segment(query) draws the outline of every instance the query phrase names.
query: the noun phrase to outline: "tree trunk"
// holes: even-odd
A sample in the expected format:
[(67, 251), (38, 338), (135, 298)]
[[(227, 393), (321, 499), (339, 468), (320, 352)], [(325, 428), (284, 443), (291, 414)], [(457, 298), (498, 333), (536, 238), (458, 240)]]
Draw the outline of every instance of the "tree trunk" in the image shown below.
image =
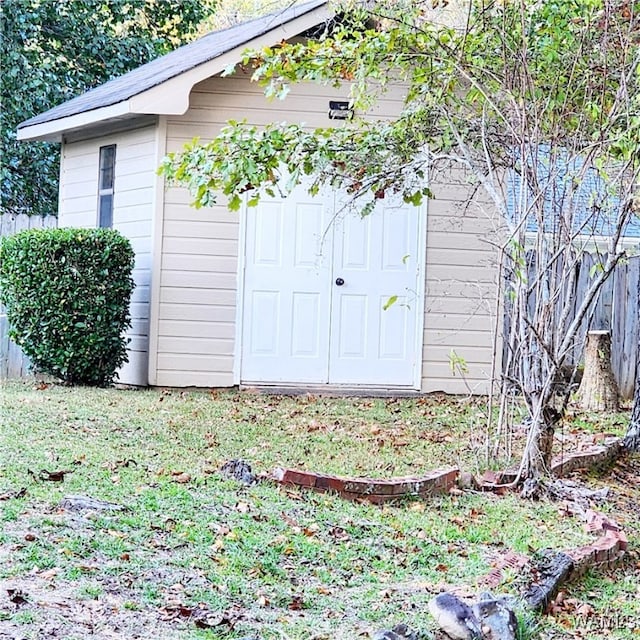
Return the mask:
[(520, 474), (522, 479), (534, 479), (548, 474), (551, 465), (552, 453), (555, 431), (556, 420), (547, 415), (547, 410), (542, 416), (531, 424), (527, 440), (520, 467)]
[(578, 405), (583, 409), (595, 411), (619, 411), (619, 405), (617, 384), (611, 368), (611, 339), (608, 331), (590, 331), (587, 336), (585, 351), (585, 361), (584, 374), (578, 392)]

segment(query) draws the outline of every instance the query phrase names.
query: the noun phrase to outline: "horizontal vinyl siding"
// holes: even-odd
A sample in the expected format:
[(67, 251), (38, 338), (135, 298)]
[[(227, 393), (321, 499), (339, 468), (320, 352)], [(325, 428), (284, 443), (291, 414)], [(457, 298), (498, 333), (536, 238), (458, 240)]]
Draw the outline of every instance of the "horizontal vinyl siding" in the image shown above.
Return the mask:
[[(157, 384), (176, 386), (226, 386), (234, 384), (235, 324), (237, 315), (239, 215), (228, 210), (223, 195), (215, 207), (196, 210), (188, 205), (192, 198), (186, 189), (172, 187), (166, 191), (163, 227), (163, 254), (161, 270), (158, 334), (158, 357)], [(196, 136), (206, 141), (215, 137), (228, 120), (245, 120), (256, 125), (286, 121), (306, 124), (311, 127), (342, 126), (339, 121), (328, 120), (328, 100), (348, 98), (348, 91), (309, 84), (294, 86), (285, 101), (267, 101), (260, 87), (249, 81), (249, 74), (228, 78), (212, 78), (196, 86), (191, 95), (190, 108), (184, 116), (169, 118), (167, 124), (167, 152), (178, 151)], [(401, 108), (402, 95), (397, 91), (383, 100), (375, 111), (375, 117), (396, 112)]]
[(140, 129), (95, 139), (64, 144), (62, 152), (60, 211), (59, 218), (60, 226), (97, 227), (98, 167), (100, 146), (116, 144), (116, 165), (115, 169), (113, 226), (129, 239), (135, 252), (136, 258), (133, 277), (136, 284), (130, 308), (132, 325), (127, 334), (130, 341), (128, 347), (129, 362), (124, 365), (119, 373), (119, 382), (127, 384), (144, 385), (148, 384), (148, 370), (149, 305), (150, 295), (152, 207), (156, 178), (155, 169), (156, 127), (147, 127)]
[[(428, 204), (425, 318), (423, 338), (423, 365), (422, 388), (423, 392), (442, 391), (459, 394), (488, 392), (490, 386), (496, 308), (495, 303), (498, 254), (495, 247), (501, 232), (493, 208), (472, 192), (472, 188), (458, 171), (452, 170), (448, 175), (439, 173), (435, 182), (429, 185), (435, 196)], [(457, 357), (464, 361), (465, 372), (453, 365)]]
[[(235, 324), (236, 314), (239, 225), (238, 214), (229, 212), (223, 197), (213, 208), (197, 210), (189, 206), (191, 197), (185, 188), (169, 188), (165, 198), (158, 331), (158, 357), (157, 384), (177, 386), (226, 386), (234, 383)], [(478, 198), (472, 206), (466, 205), (473, 189), (458, 172), (438, 174), (430, 186), (436, 198), (428, 203), (425, 298), (421, 389), (426, 392), (441, 390), (451, 393), (485, 392), (490, 384), (496, 268), (495, 242), (497, 231), (491, 209)], [(284, 101), (266, 101), (260, 88), (248, 82), (248, 77), (212, 78), (196, 86), (191, 96), (191, 109), (183, 116), (169, 118), (167, 124), (167, 151), (178, 151), (196, 136), (205, 141), (215, 137), (227, 120), (245, 120), (257, 125), (283, 121), (303, 123), (310, 127), (350, 126), (346, 123), (329, 120), (327, 114), (329, 99), (346, 99), (349, 91), (313, 85), (296, 85)], [(372, 117), (385, 117), (398, 112), (402, 105), (402, 88), (397, 88), (379, 103)], [(465, 361), (468, 371), (464, 375), (451, 369), (450, 358), (452, 352)]]

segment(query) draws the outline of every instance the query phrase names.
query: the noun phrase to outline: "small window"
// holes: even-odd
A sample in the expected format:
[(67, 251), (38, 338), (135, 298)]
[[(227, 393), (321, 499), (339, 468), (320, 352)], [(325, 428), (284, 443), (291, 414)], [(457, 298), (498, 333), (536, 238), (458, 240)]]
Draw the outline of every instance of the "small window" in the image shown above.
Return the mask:
[(115, 172), (115, 164), (116, 146), (114, 145), (100, 147), (99, 162), (99, 180), (98, 203), (98, 226), (102, 228), (112, 228), (113, 220), (114, 172)]

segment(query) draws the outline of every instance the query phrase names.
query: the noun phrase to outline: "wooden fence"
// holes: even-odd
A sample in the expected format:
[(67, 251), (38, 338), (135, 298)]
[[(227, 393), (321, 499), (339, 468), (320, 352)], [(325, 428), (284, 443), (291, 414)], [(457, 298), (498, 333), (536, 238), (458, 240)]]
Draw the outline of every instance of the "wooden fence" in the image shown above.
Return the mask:
[[(633, 397), (636, 373), (636, 361), (638, 350), (638, 280), (640, 276), (640, 258), (632, 258), (618, 264), (611, 277), (606, 281), (582, 323), (576, 337), (572, 351), (566, 363), (570, 367), (581, 361), (587, 332), (594, 330), (605, 330), (611, 333), (612, 370), (618, 383), (621, 398), (627, 400)], [(592, 268), (597, 260), (595, 255), (585, 254), (578, 268), (577, 283), (570, 302), (574, 310), (584, 298), (591, 280)], [(509, 334), (509, 313), (506, 313), (504, 326), (505, 336)], [(505, 351), (503, 361), (507, 360)]]
[[(8, 324), (4, 308), (0, 304), (0, 379), (25, 377), (29, 371), (29, 361), (18, 346), (9, 339), (8, 332)], [(45, 218), (25, 215), (15, 215), (1, 214), (0, 219), (0, 237), (12, 235), (25, 229), (57, 227), (57, 218), (51, 215)]]
[[(633, 398), (636, 374), (636, 364), (639, 344), (638, 309), (638, 280), (640, 276), (640, 258), (633, 258), (618, 265), (612, 276), (604, 285), (591, 318), (581, 326), (581, 337), (583, 341), (587, 330), (608, 330), (611, 334), (612, 368), (619, 386), (620, 395), (624, 400)], [(586, 256), (581, 271), (581, 288), (578, 295), (584, 290), (589, 272), (594, 262), (593, 256)]]

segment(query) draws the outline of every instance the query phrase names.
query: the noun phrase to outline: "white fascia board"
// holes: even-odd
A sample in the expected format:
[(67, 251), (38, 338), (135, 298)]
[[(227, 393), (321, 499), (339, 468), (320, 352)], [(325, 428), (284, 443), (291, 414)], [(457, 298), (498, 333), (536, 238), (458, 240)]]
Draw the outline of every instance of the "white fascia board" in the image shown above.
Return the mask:
[(180, 74), (152, 88), (119, 103), (46, 122), (17, 129), (17, 140), (46, 141), (61, 142), (63, 132), (85, 127), (106, 120), (132, 114), (171, 115), (183, 115), (189, 107), (189, 98), (191, 90), (195, 84), (222, 72), (230, 66), (239, 62), (245, 49), (258, 49), (288, 39), (314, 27), (330, 17), (332, 13), (325, 5), (318, 8), (270, 31), (212, 60)]
[(189, 99), (192, 88), (198, 83), (223, 72), (230, 66), (238, 63), (247, 49), (259, 49), (293, 37), (319, 24), (333, 15), (325, 5), (311, 12), (300, 17), (289, 23), (282, 25), (227, 52), (212, 60), (180, 74), (150, 89), (130, 98), (131, 112), (139, 114), (181, 115), (189, 109)]
[(79, 129), (98, 122), (131, 114), (129, 99), (116, 104), (96, 109), (38, 124), (17, 129), (17, 140), (61, 142), (63, 133), (70, 130)]
[[(584, 251), (591, 252), (607, 252), (611, 238), (607, 236), (585, 235), (577, 235), (571, 239), (572, 245), (576, 248), (580, 248)], [(621, 236), (618, 242), (618, 248), (625, 251), (634, 253), (640, 249), (640, 238), (628, 236)], [(525, 235), (525, 249), (530, 250), (536, 248), (537, 233), (528, 231)], [(550, 236), (553, 234), (544, 234)]]

